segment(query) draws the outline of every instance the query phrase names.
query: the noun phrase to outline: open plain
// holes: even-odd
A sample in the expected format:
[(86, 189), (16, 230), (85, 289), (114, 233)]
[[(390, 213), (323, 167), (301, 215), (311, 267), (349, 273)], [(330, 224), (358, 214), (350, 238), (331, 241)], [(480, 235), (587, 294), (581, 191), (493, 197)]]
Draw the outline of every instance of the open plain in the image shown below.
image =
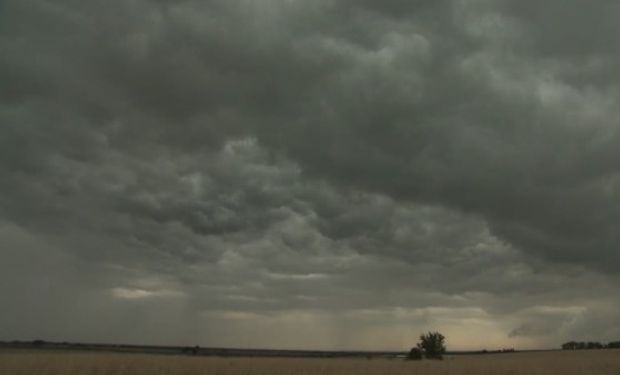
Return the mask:
[(421, 375), (498, 375), (502, 374), (519, 375), (574, 375), (581, 374), (614, 375), (620, 374), (620, 350), (564, 351), (501, 354), (448, 356), (442, 361), (407, 361), (399, 359), (337, 359), (285, 358), (235, 358), (103, 353), (73, 352), (52, 352), (7, 350), (0, 352), (0, 375), (211, 375), (362, 375), (366, 374)]

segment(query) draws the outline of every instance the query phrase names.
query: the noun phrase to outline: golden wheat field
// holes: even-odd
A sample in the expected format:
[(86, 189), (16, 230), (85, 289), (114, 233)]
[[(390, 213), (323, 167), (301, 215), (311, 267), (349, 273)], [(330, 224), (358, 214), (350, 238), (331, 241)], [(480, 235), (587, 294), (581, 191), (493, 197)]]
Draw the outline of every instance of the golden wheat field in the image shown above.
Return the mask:
[(423, 361), (415, 362), (393, 359), (304, 359), (282, 358), (221, 358), (154, 355), (63, 352), (40, 352), (8, 351), (0, 352), (0, 375), (184, 375), (310, 375), (314, 374), (329, 375), (379, 374), (386, 375), (414, 374), (427, 375), (489, 375), (493, 374), (526, 375), (570, 375), (574, 374), (615, 375), (620, 374), (620, 350), (600, 350), (598, 351), (521, 353), (492, 355), (458, 356), (448, 357), (443, 361)]

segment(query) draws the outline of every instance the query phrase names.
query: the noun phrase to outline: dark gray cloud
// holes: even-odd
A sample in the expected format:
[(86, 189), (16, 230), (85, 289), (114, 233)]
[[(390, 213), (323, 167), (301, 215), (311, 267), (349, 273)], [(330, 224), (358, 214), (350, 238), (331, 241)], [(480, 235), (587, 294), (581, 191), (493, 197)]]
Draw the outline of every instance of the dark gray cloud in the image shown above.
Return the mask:
[[(41, 337), (95, 341), (202, 343), (211, 345), (308, 347), (407, 348), (422, 329), (444, 329), (455, 347), (498, 346), (552, 346), (565, 339), (618, 339), (618, 292), (619, 156), (617, 53), (614, 43), (619, 7), (610, 2), (549, 1), (541, 5), (515, 1), (239, 1), (79, 1), (9, 0), (0, 2), (0, 236), (3, 307), (0, 337)], [(490, 333), (483, 340), (471, 342), (479, 329)]]

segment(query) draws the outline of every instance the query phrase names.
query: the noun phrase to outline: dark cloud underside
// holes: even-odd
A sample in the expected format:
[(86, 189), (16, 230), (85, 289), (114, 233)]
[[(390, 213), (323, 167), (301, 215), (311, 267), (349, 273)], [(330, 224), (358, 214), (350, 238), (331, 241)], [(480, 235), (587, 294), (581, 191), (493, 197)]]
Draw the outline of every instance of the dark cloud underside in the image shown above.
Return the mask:
[[(620, 131), (617, 33), (620, 8), (615, 2), (547, 1), (543, 4), (518, 1), (295, 1), (150, 1), (0, 0), (0, 269), (2, 304), (0, 338), (46, 337), (64, 340), (177, 343), (233, 346), (340, 348), (408, 348), (420, 330), (435, 328), (446, 332), (453, 347), (505, 346), (536, 347), (553, 346), (565, 339), (613, 340), (620, 336), (618, 289), (620, 203)], [(472, 343), (480, 329), (490, 334)]]

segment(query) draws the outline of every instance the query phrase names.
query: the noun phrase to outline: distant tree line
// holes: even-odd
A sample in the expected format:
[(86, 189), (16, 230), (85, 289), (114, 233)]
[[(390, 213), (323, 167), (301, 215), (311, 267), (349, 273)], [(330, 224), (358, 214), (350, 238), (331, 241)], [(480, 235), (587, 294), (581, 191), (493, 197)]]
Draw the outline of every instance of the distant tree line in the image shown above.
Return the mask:
[(514, 353), (516, 349), (512, 348), (501, 348), (503, 349), (491, 350), (484, 349), (480, 351), (474, 352), (474, 354), (489, 354), (508, 353)]
[(600, 349), (605, 349), (620, 348), (620, 341), (610, 342), (606, 345), (599, 342), (582, 342), (570, 341), (562, 344), (562, 350), (577, 350)]

